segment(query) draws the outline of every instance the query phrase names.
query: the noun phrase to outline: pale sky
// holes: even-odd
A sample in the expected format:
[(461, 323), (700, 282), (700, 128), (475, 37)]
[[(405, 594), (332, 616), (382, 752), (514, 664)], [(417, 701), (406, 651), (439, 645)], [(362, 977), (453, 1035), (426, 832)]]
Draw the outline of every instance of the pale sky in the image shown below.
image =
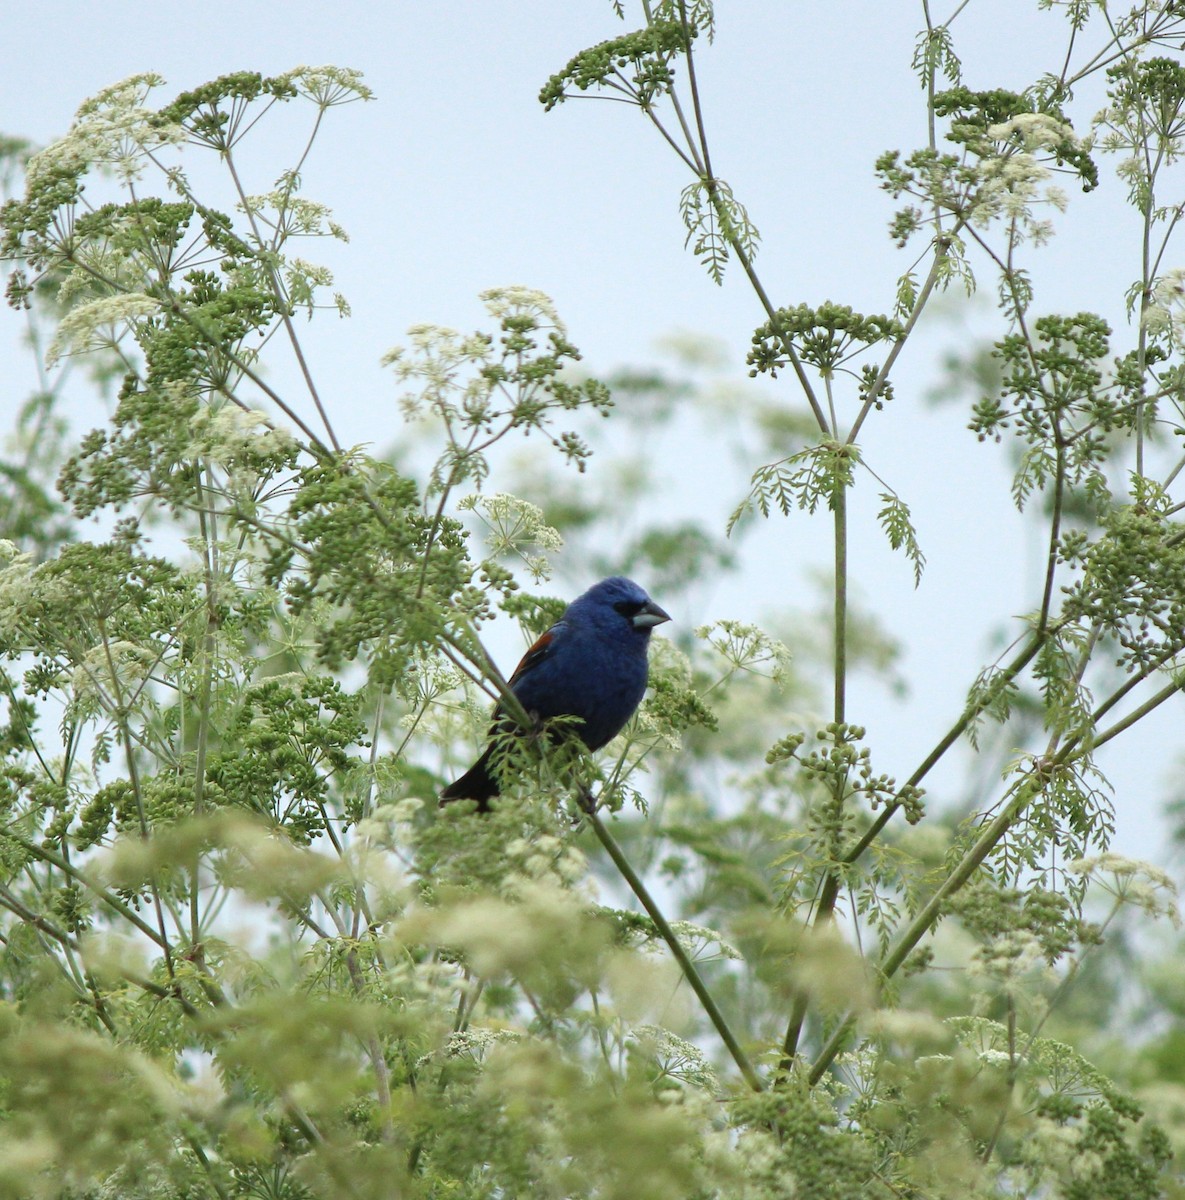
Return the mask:
[[(459, 2), (174, 2), (44, 0), (8, 21), (9, 43), (0, 80), (0, 131), (44, 142), (65, 131), (78, 104), (97, 89), (138, 71), (155, 70), (169, 81), (159, 100), (232, 70), (279, 72), (303, 63), (360, 68), (377, 100), (334, 111), (305, 174), (305, 194), (329, 204), (353, 241), (309, 254), (331, 264), (354, 312), (349, 322), (323, 315), (307, 330), (307, 349), (344, 441), (387, 446), (400, 436), (394, 384), (378, 359), (415, 322), (473, 327), (482, 319), (478, 291), (518, 282), (550, 293), (593, 374), (654, 362), (654, 339), (681, 329), (721, 338), (743, 379), (743, 358), (762, 312), (739, 270), (717, 289), (684, 247), (677, 202), (687, 173), (635, 110), (581, 99), (545, 115), (536, 97), (541, 84), (579, 50), (634, 26), (615, 19), (609, 0), (467, 0)], [(876, 186), (871, 164), (882, 151), (925, 144), (925, 107), (909, 65), (922, 7), (904, 0), (719, 0), (717, 44), (699, 46), (699, 71), (715, 165), (764, 235), (756, 266), (776, 304), (843, 302), (865, 312), (889, 311), (897, 276), (908, 262), (885, 234), (893, 204)], [(890, 553), (876, 525), (876, 484), (862, 483), (853, 499), (853, 564), (857, 593), (905, 647), (906, 700), (856, 679), (849, 704), (850, 718), (868, 725), (878, 768), (904, 778), (948, 727), (979, 667), (995, 656), (1001, 621), (1035, 606), (1040, 551), (1011, 508), (1002, 451), (975, 443), (964, 410), (933, 412), (921, 398), (940, 375), (940, 354), (967, 334), (965, 326), (935, 322), (910, 343), (900, 364), (893, 407), (869, 420), (861, 441), (866, 459), (911, 505), (929, 567), (918, 591), (904, 557)], [(1040, 310), (1094, 308), (1122, 327), (1122, 292), (1136, 272), (1137, 225), (1105, 163), (1102, 196), (1085, 198), (1070, 184), (1071, 207), (1052, 243), (1033, 258)], [(746, 543), (743, 572), (704, 590), (701, 611), (682, 615), (690, 623), (726, 616), (757, 620), (780, 606), (808, 603), (808, 571), (828, 562), (830, 531), (826, 515), (774, 520)], [(1027, 0), (972, 0), (953, 27), (969, 86), (1022, 88), (1060, 63), (1064, 23)], [(1117, 850), (1163, 863), (1168, 852), (1157, 810), (1179, 749), (1180, 700), (1106, 760), (1118, 792)], [(673, 488), (668, 502), (722, 526), (739, 495), (736, 480), (712, 480), (712, 447), (673, 445), (665, 452), (686, 460), (687, 489)], [(0, 318), (0, 377), (11, 378), (19, 326), (12, 314)], [(976, 331), (992, 329), (994, 285), (986, 272)], [(765, 385), (799, 404), (790, 377)], [(958, 781), (954, 772), (934, 777), (937, 791)], [(264, 170), (249, 190), (266, 191), (272, 181)]]

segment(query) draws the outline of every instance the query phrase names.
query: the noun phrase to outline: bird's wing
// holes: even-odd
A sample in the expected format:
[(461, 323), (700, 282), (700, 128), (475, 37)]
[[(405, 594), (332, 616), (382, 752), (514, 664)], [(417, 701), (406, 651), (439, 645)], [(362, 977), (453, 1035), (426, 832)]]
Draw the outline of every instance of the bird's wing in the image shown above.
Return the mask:
[(529, 648), (512, 674), (508, 682), (512, 689), (528, 674), (549, 656), (552, 651), (556, 635), (557, 626), (553, 626), (538, 638), (536, 642)]

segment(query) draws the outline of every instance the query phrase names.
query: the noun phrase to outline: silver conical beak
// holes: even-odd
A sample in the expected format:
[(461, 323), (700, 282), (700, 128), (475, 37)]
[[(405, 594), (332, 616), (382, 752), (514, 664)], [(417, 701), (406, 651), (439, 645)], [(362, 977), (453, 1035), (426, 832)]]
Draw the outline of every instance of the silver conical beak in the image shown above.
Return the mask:
[(670, 616), (660, 607), (652, 601), (648, 601), (631, 620), (635, 628), (643, 629), (651, 628), (671, 620)]

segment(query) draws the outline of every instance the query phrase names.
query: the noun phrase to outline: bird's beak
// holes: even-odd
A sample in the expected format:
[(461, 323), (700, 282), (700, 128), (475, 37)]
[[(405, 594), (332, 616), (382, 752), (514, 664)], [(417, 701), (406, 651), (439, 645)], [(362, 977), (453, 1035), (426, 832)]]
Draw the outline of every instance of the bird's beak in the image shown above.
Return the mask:
[(670, 616), (660, 607), (652, 601), (648, 601), (632, 619), (633, 627), (640, 629), (648, 629), (671, 620)]

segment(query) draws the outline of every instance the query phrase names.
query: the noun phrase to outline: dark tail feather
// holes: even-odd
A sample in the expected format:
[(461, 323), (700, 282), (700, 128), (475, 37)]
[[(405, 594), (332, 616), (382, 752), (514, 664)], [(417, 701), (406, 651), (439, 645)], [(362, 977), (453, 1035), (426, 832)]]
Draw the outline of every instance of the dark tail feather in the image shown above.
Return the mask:
[(489, 768), (492, 751), (490, 746), (465, 774), (447, 787), (440, 794), (439, 800), (441, 805), (457, 800), (470, 799), (476, 801), (478, 812), (490, 812), (489, 800), (500, 794), (500, 784), (490, 773)]

